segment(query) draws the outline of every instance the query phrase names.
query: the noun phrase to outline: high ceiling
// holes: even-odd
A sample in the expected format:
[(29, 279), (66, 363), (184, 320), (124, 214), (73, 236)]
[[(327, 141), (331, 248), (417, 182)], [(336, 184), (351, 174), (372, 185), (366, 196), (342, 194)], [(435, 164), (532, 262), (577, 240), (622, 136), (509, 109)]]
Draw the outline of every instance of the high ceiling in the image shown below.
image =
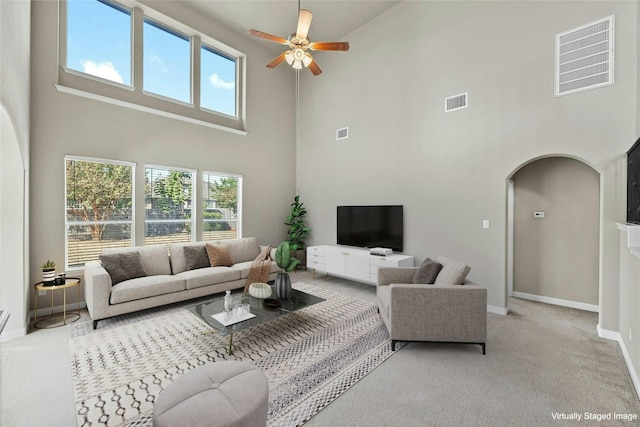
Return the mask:
[[(200, 13), (207, 15), (231, 29), (237, 32), (246, 34), (247, 30), (253, 28), (285, 38), (296, 29), (298, 13), (298, 0), (289, 0), (181, 0)], [(311, 11), (314, 15), (309, 37), (313, 41), (339, 41), (346, 35), (379, 15), (402, 0), (301, 0), (300, 7)], [(282, 49), (278, 44), (265, 41), (255, 40), (266, 47), (278, 51)]]

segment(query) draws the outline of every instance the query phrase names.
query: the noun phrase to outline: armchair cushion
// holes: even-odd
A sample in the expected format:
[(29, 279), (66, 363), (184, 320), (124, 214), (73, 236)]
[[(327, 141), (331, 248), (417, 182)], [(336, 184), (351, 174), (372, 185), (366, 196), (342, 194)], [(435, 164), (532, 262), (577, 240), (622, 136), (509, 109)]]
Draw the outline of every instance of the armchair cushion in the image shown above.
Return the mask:
[(466, 277), (470, 271), (470, 267), (464, 264), (439, 255), (436, 261), (442, 264), (443, 267), (437, 276), (434, 283), (437, 285), (462, 285)]
[(434, 284), (436, 278), (443, 267), (440, 263), (434, 261), (427, 257), (420, 266), (416, 272), (411, 283), (416, 284)]

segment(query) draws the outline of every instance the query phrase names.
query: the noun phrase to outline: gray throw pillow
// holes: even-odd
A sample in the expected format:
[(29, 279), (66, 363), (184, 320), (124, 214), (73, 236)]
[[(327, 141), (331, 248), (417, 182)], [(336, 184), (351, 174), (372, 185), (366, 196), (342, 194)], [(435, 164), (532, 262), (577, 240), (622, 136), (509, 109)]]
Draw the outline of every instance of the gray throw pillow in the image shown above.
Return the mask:
[(186, 261), (186, 269), (191, 270), (209, 267), (211, 266), (207, 252), (204, 245), (202, 246), (184, 246), (184, 253)]
[(434, 261), (427, 257), (420, 266), (416, 272), (411, 283), (416, 284), (434, 284), (436, 278), (441, 270), (443, 266), (439, 263)]
[(139, 252), (125, 252), (116, 254), (100, 255), (99, 258), (103, 266), (107, 271), (111, 277), (112, 283), (114, 285), (123, 281), (136, 278), (147, 276), (146, 272), (142, 266)]
[(442, 271), (438, 275), (434, 284), (441, 285), (463, 285), (466, 278), (470, 271), (470, 267), (460, 262), (452, 260), (443, 256), (439, 256), (436, 260), (443, 265)]

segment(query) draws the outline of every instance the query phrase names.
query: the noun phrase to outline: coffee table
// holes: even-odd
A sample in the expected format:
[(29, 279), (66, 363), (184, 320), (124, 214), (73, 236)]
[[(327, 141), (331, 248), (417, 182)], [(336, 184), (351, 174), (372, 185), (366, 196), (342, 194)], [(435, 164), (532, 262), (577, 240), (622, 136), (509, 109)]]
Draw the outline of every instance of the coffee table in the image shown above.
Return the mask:
[(220, 313), (224, 311), (224, 296), (216, 298), (208, 302), (189, 307), (188, 310), (204, 321), (216, 331), (225, 336), (229, 335), (229, 341), (228, 354), (232, 355), (233, 334), (283, 315), (289, 314), (298, 310), (318, 303), (324, 301), (324, 299), (292, 288), (289, 300), (278, 300), (281, 305), (279, 308), (269, 308), (264, 305), (264, 300), (252, 297), (247, 293), (236, 293), (231, 295), (238, 301), (241, 299), (242, 304), (248, 303), (251, 308), (251, 312), (255, 317), (227, 326), (225, 326), (213, 318), (212, 315)]

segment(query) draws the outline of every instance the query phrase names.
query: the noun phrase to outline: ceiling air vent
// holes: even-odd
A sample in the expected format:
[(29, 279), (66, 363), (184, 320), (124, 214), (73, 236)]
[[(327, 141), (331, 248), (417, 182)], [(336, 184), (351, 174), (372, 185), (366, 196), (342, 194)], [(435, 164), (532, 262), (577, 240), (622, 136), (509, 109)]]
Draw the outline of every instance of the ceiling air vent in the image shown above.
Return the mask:
[(614, 84), (614, 15), (606, 18), (560, 34), (556, 35), (555, 70), (555, 96), (558, 96)]
[(445, 112), (448, 112), (468, 107), (468, 92), (449, 97), (445, 99)]
[(336, 130), (336, 140), (340, 140), (347, 139), (348, 137), (348, 127), (344, 127), (346, 128), (343, 128)]

